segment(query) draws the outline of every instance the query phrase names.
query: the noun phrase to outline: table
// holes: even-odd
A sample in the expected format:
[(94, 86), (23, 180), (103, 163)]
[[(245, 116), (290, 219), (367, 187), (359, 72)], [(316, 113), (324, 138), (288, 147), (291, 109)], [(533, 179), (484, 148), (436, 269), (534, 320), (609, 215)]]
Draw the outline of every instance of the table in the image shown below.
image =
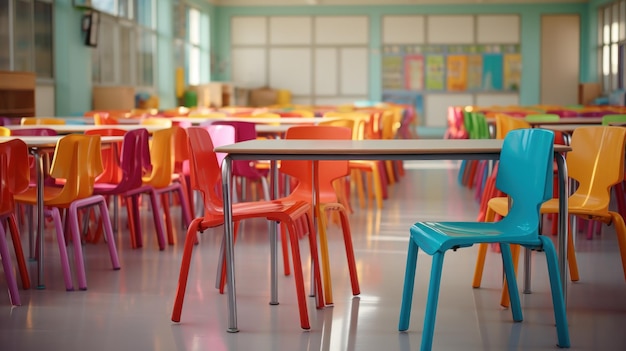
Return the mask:
[(334, 117), (281, 117), (277, 118), (271, 117), (231, 117), (228, 116), (224, 117), (213, 117), (209, 118), (195, 117), (175, 117), (169, 118), (174, 122), (190, 122), (194, 125), (198, 125), (205, 122), (220, 121), (252, 122), (260, 125), (263, 124), (290, 124), (294, 125), (301, 124), (313, 124), (328, 120), (339, 119)]
[[(218, 147), (214, 151), (227, 153), (222, 166), (224, 217), (224, 231), (226, 246), (228, 297), (228, 332), (238, 332), (236, 306), (236, 290), (234, 272), (234, 244), (233, 240), (231, 170), (233, 160), (271, 160), (273, 165), (278, 160), (407, 160), (452, 160), (499, 159), (503, 140), (495, 139), (457, 139), (417, 140), (413, 139), (375, 140), (325, 140), (323, 144), (315, 140), (265, 139), (267, 140), (254, 140)], [(555, 144), (555, 159), (557, 163), (559, 184), (559, 214), (558, 218), (559, 232), (558, 242), (559, 266), (564, 292), (566, 292), (568, 216), (567, 205), (567, 170), (563, 153), (572, 150), (569, 146)], [(277, 302), (277, 259), (275, 254), (277, 250), (277, 234), (273, 230), (270, 234), (271, 254), (271, 304)], [(272, 177), (275, 182), (277, 170), (272, 166)]]
[(48, 125), (44, 124), (42, 125), (9, 125), (5, 127), (11, 130), (16, 130), (38, 128), (46, 128), (55, 130), (59, 134), (82, 133), (90, 130), (107, 129), (119, 129), (127, 131), (142, 128), (147, 129), (149, 133), (159, 130), (166, 129), (167, 127), (152, 125), (127, 124), (115, 125), (89, 125), (85, 124), (79, 125), (65, 124), (67, 125)]
[[(19, 139), (25, 142), (30, 152), (35, 158), (36, 170), (37, 177), (36, 181), (37, 187), (37, 227), (38, 241), (37, 282), (37, 289), (45, 289), (44, 278), (44, 235), (43, 231), (44, 227), (44, 203), (43, 199), (44, 173), (44, 165), (42, 153), (55, 149), (57, 142), (64, 136), (4, 136), (0, 138), (0, 143), (14, 139)], [(122, 136), (102, 136), (100, 141), (107, 144), (124, 141)]]
[(600, 125), (602, 122), (602, 117), (561, 117), (560, 119), (553, 121), (537, 121), (529, 122), (532, 126), (541, 125), (548, 125), (571, 124), (595, 124)]

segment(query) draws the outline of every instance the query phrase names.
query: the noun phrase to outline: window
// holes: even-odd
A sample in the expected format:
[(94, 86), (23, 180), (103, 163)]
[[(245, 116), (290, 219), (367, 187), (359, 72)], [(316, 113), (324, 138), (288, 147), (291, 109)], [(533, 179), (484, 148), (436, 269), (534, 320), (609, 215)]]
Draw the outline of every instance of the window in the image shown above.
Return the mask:
[(174, 63), (177, 67), (184, 68), (186, 84), (191, 85), (196, 85), (208, 82), (210, 79), (210, 64), (209, 45), (208, 16), (196, 8), (189, 5), (184, 1), (174, 1), (173, 5), (174, 25)]
[(117, 16), (107, 15), (103, 13), (100, 17), (100, 35), (98, 45), (93, 51), (92, 58), (92, 78), (95, 85), (127, 85), (150, 91), (155, 88), (156, 47), (155, 10), (155, 0), (120, 0), (115, 2), (101, 1), (100, 6), (109, 6), (107, 12), (119, 14)]
[(604, 93), (609, 93), (615, 90), (625, 88), (626, 72), (624, 65), (624, 54), (626, 50), (626, 0), (622, 0), (610, 3), (605, 6), (600, 8), (598, 12), (598, 57), (599, 71), (601, 75), (601, 81)]
[(38, 78), (47, 78), (51, 79), (54, 77), (53, 56), (53, 40), (52, 36), (53, 30), (53, 16), (52, 3), (37, 1), (34, 4), (34, 35), (35, 71)]

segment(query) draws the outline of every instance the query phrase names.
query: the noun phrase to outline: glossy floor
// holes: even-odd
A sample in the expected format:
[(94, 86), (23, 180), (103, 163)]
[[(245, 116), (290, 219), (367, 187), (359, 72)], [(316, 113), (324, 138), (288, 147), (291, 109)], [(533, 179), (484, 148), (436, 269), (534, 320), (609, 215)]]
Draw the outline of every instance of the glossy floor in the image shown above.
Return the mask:
[[(86, 244), (88, 291), (65, 292), (50, 224), (46, 245), (45, 290), (20, 291), (24, 305), (12, 308), (5, 293), (0, 296), (0, 350), (216, 350), (419, 350), (430, 263), (429, 255), (419, 256), (411, 326), (407, 333), (398, 333), (397, 327), (409, 227), (416, 220), (473, 220), (478, 212), (473, 192), (457, 185), (456, 176), (458, 171), (454, 162), (407, 163), (407, 174), (399, 184), (392, 186), (382, 211), (356, 208), (351, 221), (362, 294), (354, 298), (351, 294), (341, 239), (337, 227), (331, 229), (331, 254), (335, 306), (316, 311), (311, 297), (308, 302), (312, 326), (310, 331), (300, 330), (293, 277), (279, 276), (279, 306), (269, 306), (269, 250), (264, 220), (246, 222), (236, 246), (236, 268), (239, 333), (227, 333), (227, 299), (213, 288), (221, 230), (206, 231), (195, 249), (181, 324), (171, 322), (170, 317), (181, 259), (183, 231), (179, 229), (178, 244), (159, 252), (149, 221), (149, 213), (144, 213), (145, 248), (130, 250), (127, 230), (120, 230), (117, 239), (122, 267), (120, 271), (111, 270), (105, 243)], [(446, 254), (433, 348), (437, 350), (547, 350), (556, 348), (556, 335), (543, 253), (533, 253), (532, 295), (521, 295), (525, 320), (521, 323), (512, 322), (510, 311), (499, 306), (501, 269), (499, 254), (489, 251), (482, 289), (472, 289), (471, 282), (476, 254), (475, 247)], [(568, 316), (573, 350), (626, 350), (626, 285), (621, 267), (613, 228), (604, 226), (602, 234), (589, 241), (579, 234), (576, 242), (582, 281), (569, 284)], [(6, 291), (6, 282), (0, 277), (0, 289)], [(30, 262), (31, 276), (35, 276), (35, 264)]]

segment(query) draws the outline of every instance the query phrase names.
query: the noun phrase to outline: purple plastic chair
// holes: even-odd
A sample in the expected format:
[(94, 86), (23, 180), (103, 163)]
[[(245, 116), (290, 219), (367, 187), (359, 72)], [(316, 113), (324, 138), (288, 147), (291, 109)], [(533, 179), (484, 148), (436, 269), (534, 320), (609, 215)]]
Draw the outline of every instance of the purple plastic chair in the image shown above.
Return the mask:
[[(253, 182), (261, 182), (263, 189), (265, 200), (270, 200), (269, 187), (267, 179), (268, 171), (266, 170), (260, 170), (256, 168), (254, 162), (243, 160), (236, 160), (232, 162), (232, 173), (234, 177), (240, 177), (242, 180), (242, 194), (240, 198), (242, 200), (246, 200), (243, 190), (246, 189), (245, 180)], [(238, 142), (257, 139), (256, 126), (253, 122), (233, 121), (215, 121), (210, 125), (229, 125), (235, 127), (235, 142)]]
[(149, 191), (150, 187), (142, 185), (142, 175), (147, 168), (151, 168), (149, 148), (149, 134), (146, 128), (141, 128), (129, 131), (125, 134), (122, 144), (120, 163), (121, 174), (121, 179), (119, 183), (96, 183), (94, 186), (94, 194), (105, 195), (103, 196), (115, 195), (123, 197), (126, 201), (129, 221), (129, 225), (131, 229), (131, 246), (134, 248), (141, 246), (141, 233), (139, 207), (139, 197), (144, 193), (150, 193), (150, 197), (155, 226), (160, 251), (165, 249), (165, 239), (163, 227), (159, 213), (159, 204), (156, 193)]

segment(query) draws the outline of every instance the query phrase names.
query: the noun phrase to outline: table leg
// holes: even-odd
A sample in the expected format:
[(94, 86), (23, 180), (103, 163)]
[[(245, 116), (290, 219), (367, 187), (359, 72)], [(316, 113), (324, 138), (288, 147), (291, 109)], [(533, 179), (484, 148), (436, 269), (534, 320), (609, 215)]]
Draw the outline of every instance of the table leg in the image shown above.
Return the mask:
[(557, 163), (559, 190), (559, 203), (558, 226), (558, 262), (564, 298), (567, 303), (567, 242), (569, 218), (568, 209), (568, 183), (567, 168), (564, 155), (556, 152), (555, 157)]
[[(278, 225), (277, 221), (270, 221), (270, 242), (271, 288), (271, 292), (270, 305), (278, 305), (278, 277), (277, 279), (278, 271), (278, 241), (277, 237)], [(272, 199), (276, 199), (279, 197), (278, 174), (277, 160), (270, 160), (271, 180), (271, 193)]]
[(44, 169), (43, 158), (38, 149), (34, 148), (32, 151), (35, 161), (37, 167), (36, 171), (37, 179), (37, 232), (36, 236), (38, 249), (37, 260), (37, 270), (38, 274), (37, 281), (37, 289), (45, 289), (44, 278), (44, 198), (43, 194), (44, 180)]
[(222, 170), (222, 183), (224, 214), (224, 235), (226, 259), (228, 306), (229, 311), (228, 318), (228, 327), (227, 332), (235, 333), (239, 331), (237, 327), (236, 292), (234, 270), (234, 231), (232, 217), (231, 184), (231, 174), (232, 160), (227, 156), (223, 159)]

